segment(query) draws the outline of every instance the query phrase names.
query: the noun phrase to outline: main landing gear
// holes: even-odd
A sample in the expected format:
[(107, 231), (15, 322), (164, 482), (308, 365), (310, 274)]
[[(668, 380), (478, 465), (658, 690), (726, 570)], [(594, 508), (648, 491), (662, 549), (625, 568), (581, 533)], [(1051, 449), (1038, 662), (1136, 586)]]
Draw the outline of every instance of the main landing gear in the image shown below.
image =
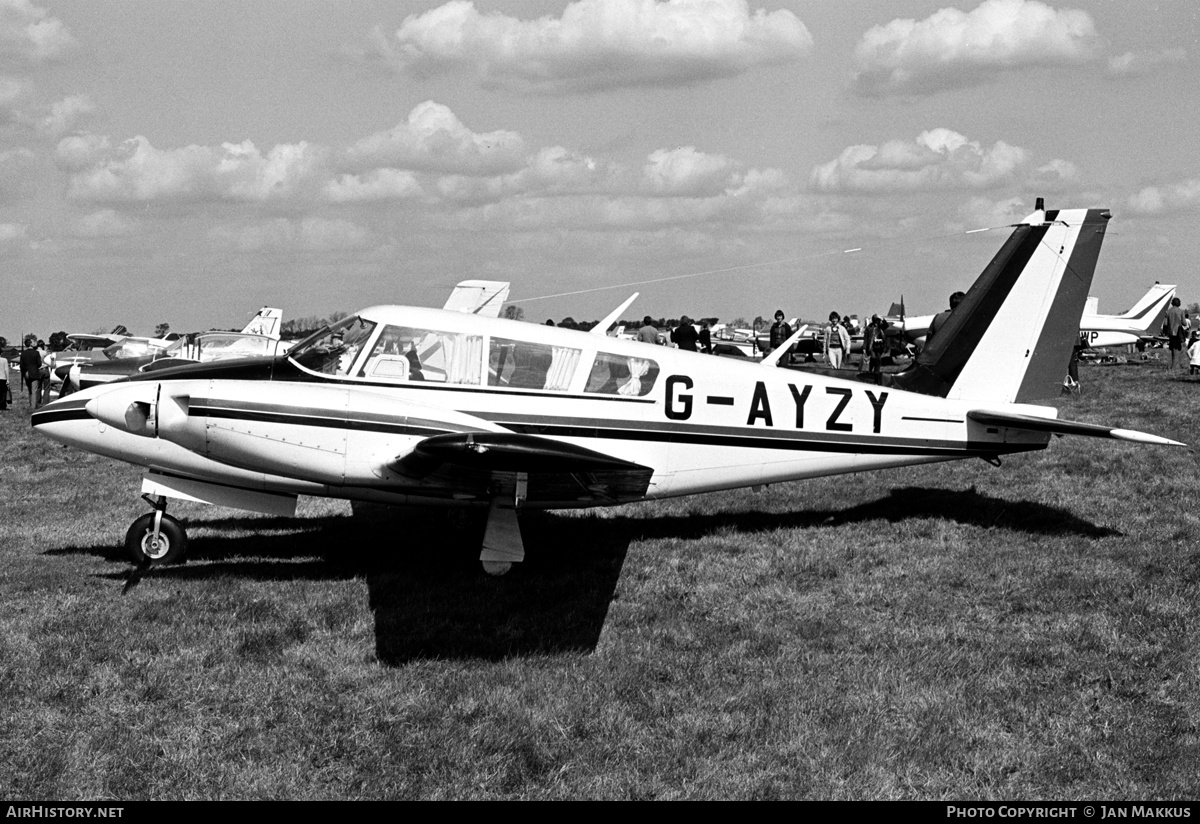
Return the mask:
[(125, 549), (130, 559), (138, 566), (149, 564), (168, 564), (180, 562), (187, 548), (186, 531), (178, 519), (166, 514), (167, 499), (164, 495), (154, 499), (147, 493), (141, 497), (155, 510), (134, 521), (126, 534)]

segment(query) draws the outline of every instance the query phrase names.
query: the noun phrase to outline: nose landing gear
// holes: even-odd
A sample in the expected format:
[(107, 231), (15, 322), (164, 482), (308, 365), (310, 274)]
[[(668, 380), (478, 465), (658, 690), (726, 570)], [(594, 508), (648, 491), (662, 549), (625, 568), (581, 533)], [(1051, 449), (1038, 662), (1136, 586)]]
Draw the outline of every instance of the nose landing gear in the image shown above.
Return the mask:
[(148, 494), (141, 496), (155, 510), (134, 520), (127, 533), (124, 546), (128, 557), (138, 566), (149, 564), (171, 564), (180, 562), (187, 548), (187, 538), (185, 529), (179, 520), (165, 513), (167, 498), (161, 495), (155, 500)]

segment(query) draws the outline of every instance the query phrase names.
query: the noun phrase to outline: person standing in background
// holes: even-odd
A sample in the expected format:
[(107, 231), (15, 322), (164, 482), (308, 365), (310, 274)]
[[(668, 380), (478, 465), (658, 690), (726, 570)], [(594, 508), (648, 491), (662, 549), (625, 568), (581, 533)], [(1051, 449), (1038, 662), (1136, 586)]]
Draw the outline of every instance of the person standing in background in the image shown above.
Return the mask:
[(840, 369), (847, 352), (850, 348), (850, 336), (842, 324), (840, 315), (836, 312), (831, 312), (829, 316), (829, 325), (825, 328), (824, 339), (824, 346), (827, 359), (832, 368)]
[[(21, 379), (25, 386), (30, 407), (40, 406), (41, 387), (40, 380), (41, 357), (36, 347), (36, 340), (31, 337), (26, 339), (24, 348), (21, 353), (19, 362)], [(37, 391), (35, 395), (35, 383)]]

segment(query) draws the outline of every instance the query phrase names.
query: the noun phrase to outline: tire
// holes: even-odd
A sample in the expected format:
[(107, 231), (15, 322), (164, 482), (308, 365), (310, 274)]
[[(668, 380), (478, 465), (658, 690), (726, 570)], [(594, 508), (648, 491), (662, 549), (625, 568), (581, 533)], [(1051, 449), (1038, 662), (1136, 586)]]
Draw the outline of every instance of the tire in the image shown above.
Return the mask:
[(179, 563), (182, 559), (187, 547), (186, 533), (181, 523), (175, 518), (163, 513), (159, 530), (159, 546), (155, 548), (151, 546), (154, 524), (155, 513), (149, 513), (134, 521), (126, 535), (125, 544), (126, 552), (131, 561), (139, 566), (146, 563), (169, 564)]

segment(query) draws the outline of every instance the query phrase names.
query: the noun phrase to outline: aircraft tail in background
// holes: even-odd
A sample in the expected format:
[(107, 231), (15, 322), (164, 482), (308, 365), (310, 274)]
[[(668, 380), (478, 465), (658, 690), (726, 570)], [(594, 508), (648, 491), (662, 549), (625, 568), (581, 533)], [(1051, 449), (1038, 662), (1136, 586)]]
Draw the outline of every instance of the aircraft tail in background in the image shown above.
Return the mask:
[(1011, 236), (968, 291), (964, 299), (909, 368), (893, 376), (896, 387), (954, 399), (1003, 403), (1022, 403), (1059, 395), (1073, 347), (1078, 339), (1078, 322), (1087, 298), (1110, 213), (1103, 209), (1043, 210), (1040, 198), (1037, 210), (1015, 226)]
[(1118, 315), (1098, 314), (1096, 302), (1090, 297), (1080, 322), (1080, 346), (1095, 348), (1135, 344), (1141, 339), (1159, 336), (1162, 322), (1176, 292), (1176, 286), (1155, 283), (1131, 310)]
[(242, 331), (242, 333), (260, 335), (278, 340), (280, 336), (282, 317), (282, 310), (278, 308), (263, 307)]
[(499, 316), (502, 307), (508, 298), (511, 283), (483, 280), (466, 280), (457, 284), (443, 307), (445, 310), (469, 313), (494, 318)]

